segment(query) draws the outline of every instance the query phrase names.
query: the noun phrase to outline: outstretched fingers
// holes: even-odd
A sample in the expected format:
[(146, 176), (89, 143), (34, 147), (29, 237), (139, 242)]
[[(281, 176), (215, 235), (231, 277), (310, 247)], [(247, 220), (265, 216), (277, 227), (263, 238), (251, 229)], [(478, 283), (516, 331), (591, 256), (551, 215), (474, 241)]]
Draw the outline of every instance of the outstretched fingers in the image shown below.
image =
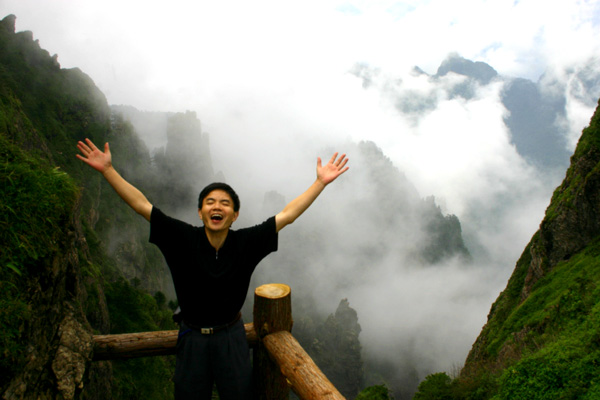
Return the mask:
[(82, 154), (86, 155), (90, 153), (91, 151), (91, 149), (84, 143), (78, 140), (77, 147)]
[[(346, 165), (348, 161), (348, 158), (346, 158), (346, 154), (342, 154), (342, 155), (335, 163), (335, 164), (338, 168), (338, 170), (342, 170)], [(348, 167), (346, 167), (344, 171), (348, 169)], [(337, 152), (336, 155), (337, 157)]]
[(332, 157), (329, 162), (329, 164), (330, 164), (336, 168), (339, 173), (340, 174), (346, 171), (349, 167), (346, 167), (347, 161), (348, 163), (348, 158), (346, 158), (346, 154), (342, 154), (338, 159), (338, 152), (336, 152)]
[(85, 141), (87, 142), (85, 143), (79, 140), (77, 146), (81, 153), (87, 156), (93, 152), (96, 147), (91, 140), (90, 140), (86, 138)]
[(338, 152), (335, 152), (332, 156), (330, 160), (329, 159), (329, 163), (334, 164), (336, 159), (338, 155)]

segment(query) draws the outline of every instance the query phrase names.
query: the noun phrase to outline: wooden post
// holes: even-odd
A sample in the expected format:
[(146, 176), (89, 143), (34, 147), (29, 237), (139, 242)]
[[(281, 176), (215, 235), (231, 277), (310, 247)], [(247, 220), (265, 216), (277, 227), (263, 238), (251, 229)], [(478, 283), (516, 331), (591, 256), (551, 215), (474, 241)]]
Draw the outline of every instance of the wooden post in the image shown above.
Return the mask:
[(263, 338), (262, 344), (267, 350), (272, 358), (280, 367), (282, 372), (287, 378), (291, 385), (294, 392), (303, 400), (346, 400), (317, 366), (311, 358), (292, 335), (286, 331), (279, 331)]
[(267, 284), (259, 287), (255, 290), (254, 309), (254, 326), (259, 338), (259, 342), (254, 351), (254, 367), (256, 388), (260, 400), (283, 400), (289, 398), (289, 386), (287, 380), (276, 363), (271, 360), (266, 349), (260, 340), (267, 335), (280, 331), (291, 331), (293, 323), (291, 312), (291, 290), (289, 286), (282, 284)]

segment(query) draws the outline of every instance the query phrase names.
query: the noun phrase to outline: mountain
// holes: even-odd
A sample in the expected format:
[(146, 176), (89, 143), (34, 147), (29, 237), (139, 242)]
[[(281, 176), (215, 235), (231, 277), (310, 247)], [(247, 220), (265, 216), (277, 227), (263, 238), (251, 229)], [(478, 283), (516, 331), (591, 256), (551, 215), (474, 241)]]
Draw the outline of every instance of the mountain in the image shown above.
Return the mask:
[(488, 85), (494, 80), (504, 81), (504, 87), (502, 91), (502, 103), (506, 108), (509, 114), (503, 120), (510, 131), (512, 141), (521, 155), (526, 159), (541, 168), (566, 168), (568, 161), (569, 154), (561, 127), (557, 122), (566, 115), (566, 98), (559, 96), (554, 96), (541, 88), (541, 80), (536, 83), (526, 79), (501, 77), (492, 67), (483, 62), (474, 62), (454, 54), (443, 61), (433, 78), (439, 78), (451, 72), (469, 78), (466, 82), (453, 88), (451, 95), (469, 98), (474, 92), (473, 83), (480, 85)]
[(600, 382), (596, 379), (600, 374), (600, 224), (600, 106), (597, 107), (588, 127), (583, 131), (563, 182), (555, 191), (539, 229), (534, 235), (518, 261), (505, 289), (491, 307), (487, 322), (473, 346), (458, 377), (452, 381), (445, 373), (431, 374), (420, 386), (415, 399), (443, 398), (448, 399), (557, 399), (596, 399), (600, 394)]
[(447, 59), (442, 62), (435, 75), (435, 77), (441, 77), (451, 72), (469, 77), (484, 85), (489, 83), (494, 79), (498, 77), (498, 72), (485, 62), (475, 62), (466, 59), (456, 54), (452, 54)]
[[(567, 93), (577, 101), (587, 105), (596, 101), (595, 94), (599, 92), (600, 76), (591, 66), (598, 62), (592, 60), (578, 71), (564, 71), (571, 77), (568, 88), (563, 87), (565, 84), (545, 74), (536, 82), (527, 79), (502, 76), (492, 67), (484, 62), (468, 60), (457, 54), (450, 54), (441, 64), (435, 74), (429, 75), (418, 67), (414, 67), (413, 74), (427, 78), (449, 99), (457, 98), (472, 99), (480, 88), (496, 84), (501, 84), (501, 103), (507, 111), (504, 122), (509, 131), (511, 140), (522, 157), (541, 171), (563, 171), (568, 167), (571, 151), (566, 140), (568, 128), (564, 123), (567, 115)], [(391, 99), (399, 113), (415, 118), (438, 107), (441, 97), (437, 92), (420, 92), (410, 88), (405, 88), (402, 81), (385, 78), (378, 69), (363, 64), (355, 66), (353, 74), (362, 79), (364, 89), (375, 88)], [(451, 75), (457, 78), (450, 84), (440, 82), (443, 78)]]

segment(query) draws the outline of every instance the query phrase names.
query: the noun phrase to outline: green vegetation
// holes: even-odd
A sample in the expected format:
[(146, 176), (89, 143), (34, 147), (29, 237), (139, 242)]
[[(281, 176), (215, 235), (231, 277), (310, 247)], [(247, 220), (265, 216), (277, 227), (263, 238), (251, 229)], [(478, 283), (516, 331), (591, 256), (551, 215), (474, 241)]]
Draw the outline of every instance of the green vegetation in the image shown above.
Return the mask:
[[(123, 279), (107, 284), (105, 290), (111, 318), (111, 333), (138, 332), (157, 330), (172, 330), (177, 328), (172, 319), (173, 310), (168, 308), (163, 294), (159, 292), (154, 297)], [(171, 379), (174, 369), (174, 356), (168, 357), (155, 357), (113, 361), (114, 376), (113, 389), (114, 398), (130, 399), (159, 400), (173, 398), (173, 386)]]
[(580, 161), (583, 157), (600, 152), (600, 113), (595, 112), (588, 127), (584, 128), (576, 149), (574, 154), (571, 158), (571, 166), (568, 170), (564, 181), (554, 192), (551, 203), (546, 212), (545, 221), (551, 221), (556, 218), (562, 208), (574, 208), (577, 195), (581, 195), (581, 190), (585, 182), (598, 174), (600, 167), (598, 164), (585, 175), (581, 175), (581, 170)]
[(39, 267), (38, 261), (60, 250), (60, 243), (66, 235), (63, 229), (73, 210), (77, 197), (78, 191), (71, 178), (59, 169), (51, 166), (47, 163), (30, 157), (0, 134), (0, 204), (0, 241), (2, 248), (0, 255), (0, 376), (5, 377), (18, 370), (24, 361), (25, 348), (27, 344), (22, 336), (24, 327), (31, 315), (25, 295), (27, 278), (31, 275), (35, 276)]
[(562, 398), (567, 399), (581, 398), (592, 389), (597, 391), (600, 372), (600, 240), (596, 242), (571, 260), (556, 267), (551, 273), (538, 283), (535, 294), (531, 296), (531, 301), (526, 301), (531, 311), (529, 317), (523, 313), (516, 313), (510, 322), (514, 327), (523, 326), (529, 329), (525, 339), (531, 342), (525, 355), (513, 365), (505, 369), (499, 380), (499, 399), (525, 398), (534, 399)]
[(388, 388), (384, 385), (375, 385), (377, 386), (372, 386), (365, 389), (360, 392), (353, 400), (394, 400)]
[(418, 387), (418, 391), (413, 398), (415, 400), (451, 400), (454, 398), (451, 393), (452, 387), (451, 388), (452, 379), (445, 373), (436, 373), (428, 376), (426, 378)]
[[(17, 106), (27, 118), (36, 131), (26, 129), (20, 124), (4, 124), (5, 131), (14, 142), (43, 157), (52, 157), (55, 163), (71, 174), (78, 170), (76, 166), (77, 161), (72, 155), (75, 141), (86, 136), (101, 139), (110, 128), (110, 112), (104, 96), (95, 86), (90, 78), (77, 69), (66, 70), (61, 68), (56, 59), (40, 48), (38, 42), (33, 40), (31, 32), (22, 32), (14, 34), (4, 29), (0, 29), (0, 90), (4, 95), (3, 105), (13, 109)], [(5, 110), (5, 115), (9, 120), (14, 113)]]
[(311, 313), (303, 310), (301, 305), (294, 310), (295, 313), (303, 316), (294, 322), (293, 334), (314, 361), (342, 395), (349, 399), (354, 398), (364, 386), (364, 369), (359, 338), (361, 329), (356, 311), (351, 308), (347, 299), (342, 299), (339, 304), (334, 314), (330, 314), (324, 321), (319, 321), (318, 317), (310, 317)]
[(120, 333), (178, 329), (172, 319), (173, 310), (169, 309), (166, 303), (159, 299), (164, 299), (164, 294), (158, 292), (154, 297), (143, 290), (130, 284), (127, 280), (121, 278), (114, 282), (107, 283), (105, 287), (106, 295), (107, 300), (111, 317), (111, 333)]
[(0, 234), (6, 247), (0, 256), (3, 266), (7, 266), (15, 272), (24, 271), (25, 266), (55, 250), (56, 244), (66, 233), (62, 230), (70, 216), (77, 197), (77, 188), (69, 176), (58, 168), (50, 166), (27, 156), (7, 140), (4, 136), (0, 136), (0, 196), (3, 200), (0, 204)]

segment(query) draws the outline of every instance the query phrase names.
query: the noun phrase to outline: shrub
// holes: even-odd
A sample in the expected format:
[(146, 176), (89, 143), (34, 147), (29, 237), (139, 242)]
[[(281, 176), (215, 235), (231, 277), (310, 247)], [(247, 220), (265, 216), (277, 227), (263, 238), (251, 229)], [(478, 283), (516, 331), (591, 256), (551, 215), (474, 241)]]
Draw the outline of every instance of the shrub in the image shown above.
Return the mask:
[(354, 400), (394, 400), (386, 385), (377, 385), (366, 388), (357, 395)]

